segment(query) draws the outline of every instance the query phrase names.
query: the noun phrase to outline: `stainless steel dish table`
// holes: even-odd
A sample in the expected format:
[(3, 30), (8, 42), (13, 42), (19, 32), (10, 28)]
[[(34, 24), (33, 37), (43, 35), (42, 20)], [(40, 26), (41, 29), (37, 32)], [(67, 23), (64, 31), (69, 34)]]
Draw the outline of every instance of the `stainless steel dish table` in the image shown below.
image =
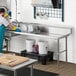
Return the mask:
[[(35, 34), (35, 33), (28, 33), (28, 32), (15, 32), (15, 31), (9, 31), (10, 34), (10, 39), (12, 36), (11, 36), (12, 34), (15, 34), (16, 35), (34, 36), (34, 37), (41, 37), (41, 38), (46, 38), (47, 39), (49, 38), (49, 39), (54, 39), (57, 40), (57, 52), (53, 52), (57, 54), (57, 63), (59, 65), (59, 57), (61, 53), (64, 53), (65, 52), (66, 53), (66, 63), (68, 59), (67, 59), (67, 49), (68, 47), (67, 46), (68, 44), (67, 43), (68, 43), (68, 38), (72, 34), (72, 28), (69, 28), (69, 27), (58, 27), (58, 26), (49, 26), (47, 25), (47, 27), (45, 27), (49, 29), (49, 28), (54, 28), (54, 31), (55, 33), (52, 32), (52, 33), (49, 33), (49, 34)], [(65, 50), (60, 51), (60, 41), (61, 39), (65, 38)], [(45, 26), (41, 24), (37, 24), (37, 23), (27, 23), (27, 24), (34, 24), (34, 25)], [(19, 22), (17, 24), (22, 24), (22, 22)], [(58, 33), (55, 30), (55, 29), (60, 32)], [(58, 29), (62, 30), (62, 35), (61, 32)], [(26, 23), (23, 23), (23, 24), (26, 24)], [(65, 33), (67, 31), (67, 33)], [(53, 30), (53, 29), (50, 29)], [(63, 34), (64, 31), (64, 34)], [(68, 31), (70, 31), (68, 32)], [(15, 22), (16, 23), (16, 22)]]

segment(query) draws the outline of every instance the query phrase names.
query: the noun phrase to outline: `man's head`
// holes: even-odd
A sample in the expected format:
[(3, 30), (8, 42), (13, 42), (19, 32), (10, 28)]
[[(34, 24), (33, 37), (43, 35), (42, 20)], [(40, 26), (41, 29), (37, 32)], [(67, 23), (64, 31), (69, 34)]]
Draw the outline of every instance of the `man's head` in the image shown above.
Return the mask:
[(4, 18), (5, 13), (5, 9), (4, 8), (0, 8), (0, 13)]

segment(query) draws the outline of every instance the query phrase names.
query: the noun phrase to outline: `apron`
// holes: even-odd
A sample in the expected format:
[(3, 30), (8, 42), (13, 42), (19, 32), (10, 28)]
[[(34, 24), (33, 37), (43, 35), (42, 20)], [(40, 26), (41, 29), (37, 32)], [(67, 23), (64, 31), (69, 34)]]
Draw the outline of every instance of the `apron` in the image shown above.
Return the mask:
[(3, 43), (3, 41), (5, 33), (5, 26), (2, 24), (0, 27), (0, 53), (2, 53)]

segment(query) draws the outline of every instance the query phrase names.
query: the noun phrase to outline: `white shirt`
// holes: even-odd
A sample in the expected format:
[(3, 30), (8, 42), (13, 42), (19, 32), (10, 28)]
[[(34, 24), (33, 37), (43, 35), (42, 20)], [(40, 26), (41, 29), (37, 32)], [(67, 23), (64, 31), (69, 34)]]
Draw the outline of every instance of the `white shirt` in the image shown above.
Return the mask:
[(0, 27), (3, 23), (4, 25), (5, 26), (7, 27), (9, 24), (8, 20), (0, 15)]

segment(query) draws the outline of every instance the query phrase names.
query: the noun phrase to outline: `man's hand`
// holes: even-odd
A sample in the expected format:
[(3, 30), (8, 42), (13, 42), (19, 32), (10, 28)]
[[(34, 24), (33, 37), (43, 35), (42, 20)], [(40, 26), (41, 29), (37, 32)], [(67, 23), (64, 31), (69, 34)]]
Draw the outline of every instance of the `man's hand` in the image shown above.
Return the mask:
[(13, 29), (16, 30), (16, 27), (10, 23), (8, 26), (12, 31)]

